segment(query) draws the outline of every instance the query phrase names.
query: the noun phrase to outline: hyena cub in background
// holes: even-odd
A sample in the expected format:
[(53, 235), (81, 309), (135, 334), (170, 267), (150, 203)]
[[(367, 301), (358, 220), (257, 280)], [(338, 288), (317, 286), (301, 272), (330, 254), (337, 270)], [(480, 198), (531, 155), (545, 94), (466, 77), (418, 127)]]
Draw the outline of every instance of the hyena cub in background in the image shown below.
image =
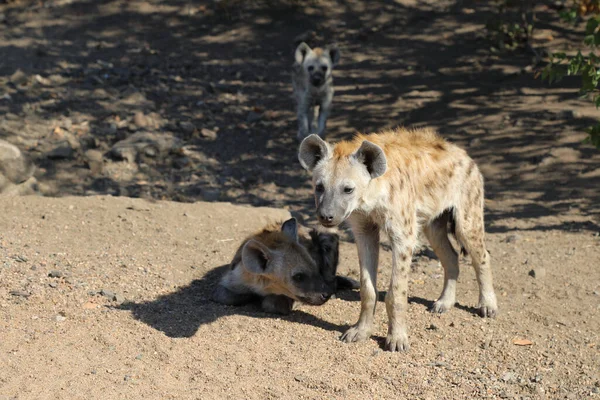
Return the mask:
[(246, 239), (238, 249), (227, 271), (213, 293), (213, 301), (229, 305), (242, 305), (261, 299), (263, 311), (287, 315), (292, 309), (295, 301), (316, 305), (324, 304), (337, 290), (350, 289), (357, 289), (360, 285), (353, 279), (336, 275), (339, 250), (339, 240), (337, 235), (299, 226), (293, 217), (281, 226), (275, 225), (267, 227), (262, 231)]
[(330, 109), (334, 92), (332, 73), (332, 69), (339, 62), (340, 53), (336, 45), (331, 45), (324, 48), (311, 49), (305, 42), (299, 44), (295, 52), (295, 62), (293, 67), (292, 78), (294, 93), (297, 105), (297, 115), (299, 128), (297, 136), (299, 141), (312, 133), (312, 127), (315, 114), (315, 106), (319, 107), (317, 134), (323, 137), (326, 127), (326, 122)]
[(376, 300), (376, 279), (378, 263), (380, 231), (384, 231), (389, 237), (392, 247), (392, 266), (391, 281), (385, 298), (388, 320), (387, 349), (393, 351), (409, 350), (407, 330), (407, 307), (408, 273), (419, 233), (424, 233), (444, 268), (444, 289), (431, 310), (441, 314), (454, 306), (456, 286), (459, 270), (459, 258), (449, 239), (448, 233), (453, 233), (459, 244), (470, 254), (479, 286), (479, 312), (484, 317), (494, 317), (497, 311), (496, 297), (493, 289), (490, 262), (484, 239), (484, 201), (483, 178), (477, 166), (464, 150), (447, 142), (430, 130), (424, 129), (411, 131), (400, 129), (369, 135), (358, 135), (352, 140), (330, 145), (314, 134), (308, 137), (300, 144), (299, 159), (302, 166), (312, 172), (318, 219), (323, 226), (333, 227), (348, 219), (357, 243), (360, 267), (361, 312), (357, 323), (342, 335), (342, 341), (349, 342), (364, 340), (371, 336)]

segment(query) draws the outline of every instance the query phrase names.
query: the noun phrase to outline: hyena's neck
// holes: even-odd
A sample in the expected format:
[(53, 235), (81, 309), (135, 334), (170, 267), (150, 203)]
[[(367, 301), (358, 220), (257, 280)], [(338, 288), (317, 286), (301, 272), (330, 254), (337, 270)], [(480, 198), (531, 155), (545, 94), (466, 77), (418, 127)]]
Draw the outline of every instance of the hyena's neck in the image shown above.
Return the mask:
[(356, 210), (367, 215), (368, 215), (389, 203), (388, 201), (389, 195), (389, 188), (386, 181), (375, 178), (371, 181), (362, 198)]

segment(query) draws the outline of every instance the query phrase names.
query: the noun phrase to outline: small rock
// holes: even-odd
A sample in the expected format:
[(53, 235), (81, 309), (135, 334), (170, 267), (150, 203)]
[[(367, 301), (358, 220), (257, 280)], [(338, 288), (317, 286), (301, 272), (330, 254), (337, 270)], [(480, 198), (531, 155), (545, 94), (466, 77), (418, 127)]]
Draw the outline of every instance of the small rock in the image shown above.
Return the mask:
[(537, 383), (541, 382), (543, 378), (542, 377), (542, 376), (538, 374), (537, 373), (533, 379), (532, 377), (532, 381), (536, 383)]
[(22, 85), (26, 83), (27, 83), (28, 79), (27, 75), (20, 69), (17, 69), (9, 78), (10, 82), (14, 84), (15, 85)]
[(520, 240), (521, 238), (521, 236), (517, 234), (510, 234), (512, 235), (508, 235), (505, 239), (505, 242), (508, 243), (514, 243)]
[(131, 380), (131, 376), (129, 375), (125, 375), (124, 377), (124, 381), (129, 381)]
[(28, 180), (35, 173), (35, 166), (31, 160), (21, 152), (18, 147), (10, 143), (0, 139), (0, 175), (2, 175), (14, 184), (19, 184)]
[(52, 270), (48, 275), (49, 277), (54, 278), (60, 278), (64, 276), (64, 273), (62, 271), (56, 270)]
[(438, 327), (436, 325), (432, 324), (429, 324), (431, 325), (427, 328), (425, 329), (430, 330), (438, 330)]
[(25, 256), (19, 255), (18, 255), (14, 257), (15, 261), (22, 263), (24, 263), (28, 261), (28, 260)]
[(55, 159), (55, 160), (72, 158), (74, 156), (75, 152), (71, 144), (68, 140), (62, 140), (58, 142), (51, 150), (46, 153), (46, 157), (50, 159)]
[(148, 125), (148, 121), (146, 117), (143, 112), (140, 111), (135, 113), (133, 120), (134, 123), (137, 127), (142, 128), (146, 127)]
[(66, 320), (66, 317), (61, 315), (57, 315), (55, 318), (56, 322), (62, 322)]
[(59, 285), (55, 282), (51, 282), (50, 281), (49, 286), (53, 288), (57, 288), (58, 286)]
[(545, 278), (546, 274), (546, 272), (545, 268), (537, 268), (530, 270), (529, 275), (530, 276), (537, 279), (541, 279)]
[(213, 130), (205, 128), (202, 128), (200, 131), (201, 136), (208, 139), (213, 140), (215, 140), (217, 137), (217, 133)]
[(135, 358), (137, 360), (141, 360), (143, 358), (143, 354), (142, 353), (138, 354)]
[(449, 364), (447, 362), (441, 361), (435, 361), (428, 364), (429, 366), (438, 367), (447, 367)]
[(196, 126), (192, 123), (188, 121), (180, 121), (179, 124), (179, 126), (184, 133), (191, 134), (196, 130)]
[(481, 139), (479, 138), (473, 138), (469, 143), (469, 147), (479, 147), (481, 144)]
[(373, 357), (378, 356), (381, 352), (381, 350), (379, 349), (375, 349), (374, 351), (373, 349), (372, 355)]
[(102, 296), (109, 298), (111, 300), (113, 300), (115, 296), (115, 293), (109, 290), (103, 289), (99, 292)]
[(22, 297), (27, 298), (32, 295), (31, 294), (31, 293), (25, 291), (17, 290), (13, 290), (9, 292), (10, 295), (18, 297)]
[(123, 295), (119, 294), (115, 294), (113, 297), (113, 301), (114, 301), (120, 304), (121, 303), (125, 302), (125, 299)]
[(302, 375), (297, 375), (293, 378), (298, 382), (303, 382), (305, 379), (306, 378)]
[(501, 380), (505, 382), (512, 382), (516, 381), (517, 376), (516, 373), (512, 372), (507, 372), (502, 375)]
[(84, 154), (84, 159), (93, 175), (100, 174), (102, 171), (104, 166), (103, 155), (101, 151), (95, 150), (87, 150)]

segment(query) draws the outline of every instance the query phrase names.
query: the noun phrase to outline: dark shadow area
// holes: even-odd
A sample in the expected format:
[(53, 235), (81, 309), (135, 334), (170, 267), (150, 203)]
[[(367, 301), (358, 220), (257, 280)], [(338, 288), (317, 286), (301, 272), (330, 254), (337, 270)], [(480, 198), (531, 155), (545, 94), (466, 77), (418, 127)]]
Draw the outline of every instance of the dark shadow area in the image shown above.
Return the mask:
[[(408, 5), (392, 0), (369, 2), (363, 0), (218, 2), (171, 0), (132, 2), (120, 0), (79, 0), (71, 2), (42, 1), (3, 5), (5, 24), (0, 43), (0, 83), (7, 88), (0, 103), (0, 137), (18, 142), (37, 160), (39, 180), (48, 184), (51, 196), (103, 194), (181, 201), (226, 201), (262, 206), (287, 207), (314, 221), (309, 177), (298, 164), (294, 105), (291, 96), (290, 71), (294, 42), (301, 38), (314, 46), (336, 41), (341, 47), (341, 64), (334, 73), (336, 92), (327, 135), (331, 139), (349, 138), (356, 131), (372, 131), (399, 125), (436, 127), (443, 136), (465, 148), (482, 165), (489, 200), (528, 199), (529, 205), (491, 208), (487, 219), (493, 231), (511, 230), (500, 222), (511, 218), (539, 219), (564, 213), (564, 207), (577, 207), (582, 215), (598, 221), (600, 174), (596, 173), (600, 156), (596, 150), (581, 144), (581, 131), (595, 120), (572, 112), (578, 80), (567, 79), (551, 88), (534, 77), (535, 70), (529, 50), (493, 53), (483, 25), (496, 13), (492, 5), (476, 0)], [(142, 150), (123, 162), (110, 151), (116, 144), (137, 134), (160, 134), (177, 142), (158, 152)], [(580, 31), (561, 23), (549, 2), (538, 2), (538, 26), (576, 41)], [(64, 139), (71, 149), (57, 157), (47, 156)], [(89, 149), (102, 153), (101, 167), (94, 168)], [(568, 223), (549, 226), (544, 222), (532, 229), (570, 229)], [(597, 229), (597, 224), (582, 224), (579, 229)]]
[(170, 337), (180, 338), (193, 336), (201, 325), (210, 323), (220, 318), (232, 315), (242, 315), (255, 318), (274, 318), (296, 323), (311, 325), (325, 330), (343, 332), (348, 326), (333, 324), (300, 310), (295, 310), (289, 315), (285, 316), (263, 312), (260, 308), (260, 303), (236, 307), (219, 304), (210, 300), (212, 291), (225, 270), (230, 265), (225, 265), (210, 271), (200, 279), (192, 281), (189, 285), (181, 288), (175, 292), (162, 296), (152, 301), (139, 303), (128, 302), (121, 305), (117, 309), (130, 311), (135, 318), (139, 320)]

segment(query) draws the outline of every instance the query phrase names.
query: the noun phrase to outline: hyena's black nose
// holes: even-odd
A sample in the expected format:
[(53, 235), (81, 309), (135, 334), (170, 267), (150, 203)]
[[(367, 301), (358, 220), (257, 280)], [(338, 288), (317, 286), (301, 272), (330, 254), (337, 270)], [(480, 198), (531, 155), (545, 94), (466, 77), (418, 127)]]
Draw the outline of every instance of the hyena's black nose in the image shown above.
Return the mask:
[(333, 216), (322, 213), (321, 212), (319, 216), (322, 222), (332, 223), (334, 217)]
[(319, 86), (323, 83), (323, 79), (320, 77), (313, 77), (311, 81), (312, 81), (313, 86)]

